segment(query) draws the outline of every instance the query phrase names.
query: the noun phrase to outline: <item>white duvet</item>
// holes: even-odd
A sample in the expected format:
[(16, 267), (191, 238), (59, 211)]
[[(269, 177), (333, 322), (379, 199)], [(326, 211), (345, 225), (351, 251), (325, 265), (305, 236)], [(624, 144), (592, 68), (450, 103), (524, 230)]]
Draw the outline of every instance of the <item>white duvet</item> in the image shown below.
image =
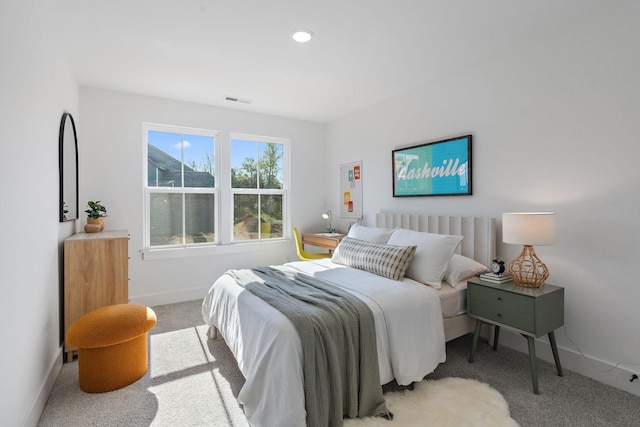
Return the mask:
[[(304, 401), (302, 362), (302, 349), (296, 330), (285, 316), (265, 302), (236, 284), (230, 276), (224, 274), (213, 285), (203, 303), (202, 312), (207, 324), (217, 328), (237, 360), (239, 368), (246, 380), (238, 397), (249, 423), (256, 427), (304, 427), (306, 416)], [(421, 380), (445, 360), (445, 342), (442, 315), (439, 298), (434, 289), (407, 278), (402, 281), (395, 281), (363, 271), (331, 263), (328, 258), (316, 261), (287, 263), (286, 267), (319, 278), (348, 290), (366, 303), (374, 314), (381, 383), (385, 384), (395, 378), (402, 386)]]

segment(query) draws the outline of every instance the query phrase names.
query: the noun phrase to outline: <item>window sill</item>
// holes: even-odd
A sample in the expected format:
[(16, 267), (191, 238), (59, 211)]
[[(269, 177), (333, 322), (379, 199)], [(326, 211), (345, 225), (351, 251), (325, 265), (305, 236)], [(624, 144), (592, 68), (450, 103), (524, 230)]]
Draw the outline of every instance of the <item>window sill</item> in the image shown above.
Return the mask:
[(144, 249), (140, 251), (143, 261), (160, 260), (167, 259), (228, 254), (235, 254), (251, 252), (262, 252), (266, 250), (285, 250), (291, 248), (292, 243), (292, 239), (276, 239), (269, 241), (251, 242), (233, 243), (225, 244), (182, 247)]

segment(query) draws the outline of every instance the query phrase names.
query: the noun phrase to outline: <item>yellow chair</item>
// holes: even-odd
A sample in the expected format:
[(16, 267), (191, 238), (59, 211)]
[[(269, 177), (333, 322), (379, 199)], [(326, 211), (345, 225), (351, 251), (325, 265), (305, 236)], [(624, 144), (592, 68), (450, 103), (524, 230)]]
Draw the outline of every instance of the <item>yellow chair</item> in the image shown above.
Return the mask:
[(293, 227), (293, 232), (295, 237), (297, 253), (298, 256), (301, 261), (307, 261), (321, 259), (326, 258), (330, 258), (332, 254), (326, 253), (315, 253), (309, 252), (304, 250), (303, 247), (300, 235), (298, 231), (297, 227)]

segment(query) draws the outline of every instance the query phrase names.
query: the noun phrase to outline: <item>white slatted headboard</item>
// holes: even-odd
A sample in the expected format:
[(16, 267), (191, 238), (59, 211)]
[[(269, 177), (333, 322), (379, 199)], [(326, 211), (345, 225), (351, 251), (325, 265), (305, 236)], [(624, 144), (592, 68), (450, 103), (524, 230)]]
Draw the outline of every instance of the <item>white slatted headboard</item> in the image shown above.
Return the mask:
[(456, 252), (479, 262), (489, 267), (496, 254), (496, 218), (482, 217), (436, 216), (421, 214), (382, 212), (376, 214), (376, 227), (394, 228), (398, 227), (418, 231), (441, 234), (460, 235), (464, 237)]

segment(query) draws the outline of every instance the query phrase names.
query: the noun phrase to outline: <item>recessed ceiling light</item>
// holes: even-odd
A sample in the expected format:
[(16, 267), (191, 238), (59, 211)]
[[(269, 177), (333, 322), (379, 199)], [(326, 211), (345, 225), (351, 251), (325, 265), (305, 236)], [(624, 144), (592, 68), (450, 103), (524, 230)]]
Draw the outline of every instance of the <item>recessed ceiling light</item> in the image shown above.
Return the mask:
[(309, 41), (313, 37), (313, 33), (309, 30), (305, 29), (296, 29), (291, 33), (291, 37), (297, 42), (301, 43), (305, 43)]

